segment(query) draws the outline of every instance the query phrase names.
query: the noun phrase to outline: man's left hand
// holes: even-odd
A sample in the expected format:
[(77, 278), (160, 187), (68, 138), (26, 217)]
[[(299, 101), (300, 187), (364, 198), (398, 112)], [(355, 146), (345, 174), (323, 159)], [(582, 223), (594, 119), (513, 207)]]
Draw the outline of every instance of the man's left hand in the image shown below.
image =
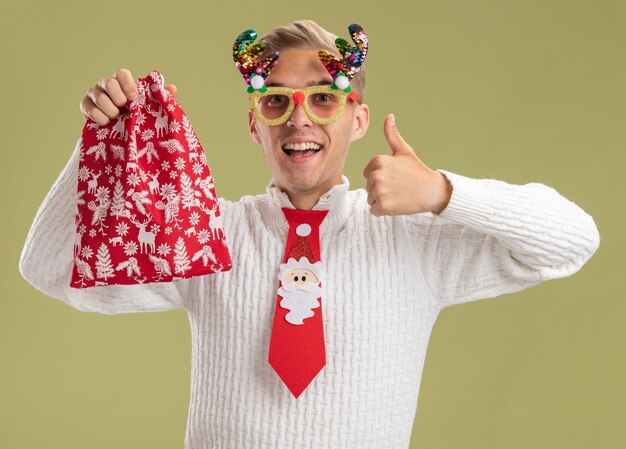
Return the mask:
[(384, 134), (391, 150), (391, 155), (386, 154), (374, 156), (364, 169), (363, 174), (367, 180), (368, 202), (371, 207), (371, 213), (376, 216), (389, 215), (406, 215), (424, 212), (440, 213), (447, 205), (450, 199), (452, 187), (447, 178), (441, 173), (431, 169), (419, 159), (413, 148), (406, 142), (399, 133), (395, 124), (395, 117), (391, 114), (386, 117), (384, 124)]

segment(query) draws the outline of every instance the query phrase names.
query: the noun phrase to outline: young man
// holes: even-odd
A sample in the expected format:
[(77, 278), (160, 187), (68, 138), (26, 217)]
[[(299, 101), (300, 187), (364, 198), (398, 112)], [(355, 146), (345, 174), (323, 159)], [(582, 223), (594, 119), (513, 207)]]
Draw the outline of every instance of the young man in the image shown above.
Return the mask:
[[(76, 188), (77, 150), (39, 209), (19, 263), (24, 277), (42, 291), (80, 310), (109, 314), (186, 308), (192, 328), (192, 377), (186, 448), (408, 448), (430, 330), (443, 307), (529, 288), (545, 280), (567, 277), (581, 268), (600, 245), (593, 218), (545, 184), (512, 185), (492, 179), (472, 179), (442, 170), (430, 170), (401, 137), (389, 116), (383, 126), (391, 154), (375, 156), (364, 169), (368, 189), (349, 190), (349, 182), (342, 172), (350, 144), (366, 133), (370, 119), (367, 105), (350, 100), (335, 123), (318, 124), (300, 102), (283, 124), (266, 125), (255, 110), (248, 111), (249, 131), (254, 142), (261, 145), (273, 177), (264, 195), (244, 196), (238, 201), (219, 200), (234, 267), (228, 272), (167, 283), (70, 289)], [(325, 365), (296, 394), (290, 385), (290, 375), (281, 374), (267, 349), (271, 346), (276, 313), (292, 306), (277, 302), (277, 279), (294, 289), (279, 290), (293, 303), (299, 302), (289, 295), (297, 290), (316, 292), (306, 310), (291, 310), (284, 318), (293, 329), (324, 316)], [(297, 21), (274, 30), (260, 40), (268, 45), (267, 52), (280, 51), (280, 59), (264, 82), (268, 88), (281, 86), (298, 90), (334, 82), (316, 52), (323, 48), (335, 53), (334, 37), (311, 21)], [(303, 267), (281, 266), (290, 227), (286, 218), (290, 211), (328, 211), (319, 226), (320, 261), (308, 260)], [(119, 114), (119, 108), (132, 98), (134, 84), (129, 72), (122, 70), (98, 83), (80, 105), (84, 115), (104, 125)], [(323, 316), (316, 301), (317, 290), (312, 290), (321, 279)], [(363, 99), (363, 84), (355, 77), (353, 87)], [(293, 366), (307, 361), (296, 357)]]

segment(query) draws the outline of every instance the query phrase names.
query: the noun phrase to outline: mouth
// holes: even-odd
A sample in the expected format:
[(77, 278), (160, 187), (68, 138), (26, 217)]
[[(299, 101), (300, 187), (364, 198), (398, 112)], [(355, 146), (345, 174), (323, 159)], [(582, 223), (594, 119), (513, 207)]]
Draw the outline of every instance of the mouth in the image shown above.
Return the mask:
[(282, 148), (283, 152), (288, 155), (291, 159), (304, 161), (309, 159), (323, 149), (323, 145), (312, 142), (304, 142), (300, 143), (288, 143), (283, 145)]

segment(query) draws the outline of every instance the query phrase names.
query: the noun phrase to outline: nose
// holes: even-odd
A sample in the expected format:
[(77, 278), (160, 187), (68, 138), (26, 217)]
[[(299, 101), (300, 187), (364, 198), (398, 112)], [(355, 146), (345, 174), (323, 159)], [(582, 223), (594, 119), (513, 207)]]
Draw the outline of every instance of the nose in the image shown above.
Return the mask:
[(294, 98), (295, 106), (290, 117), (287, 121), (287, 125), (298, 129), (302, 128), (306, 126), (311, 126), (314, 124), (307, 115), (302, 104), (303, 98)]

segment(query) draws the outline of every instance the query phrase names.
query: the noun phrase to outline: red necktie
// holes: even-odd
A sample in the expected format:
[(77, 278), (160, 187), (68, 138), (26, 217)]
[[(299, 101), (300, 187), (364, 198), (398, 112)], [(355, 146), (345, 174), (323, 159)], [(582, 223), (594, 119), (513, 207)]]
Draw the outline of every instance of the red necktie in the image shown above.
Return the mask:
[(279, 285), (269, 351), (269, 363), (297, 399), (326, 364), (322, 305), (322, 264), (320, 254), (319, 227), (329, 210), (305, 210), (282, 208), (289, 226), (283, 262), (280, 267)]

